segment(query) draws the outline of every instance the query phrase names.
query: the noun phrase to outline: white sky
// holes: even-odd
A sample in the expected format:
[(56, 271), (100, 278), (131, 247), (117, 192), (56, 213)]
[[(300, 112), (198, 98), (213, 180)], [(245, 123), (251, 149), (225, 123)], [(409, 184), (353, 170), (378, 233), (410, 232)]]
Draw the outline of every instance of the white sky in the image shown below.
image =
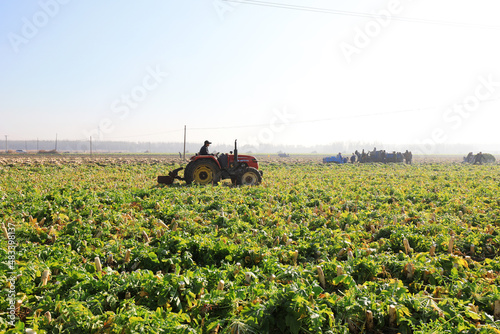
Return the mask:
[[(201, 142), (207, 138), (216, 143), (230, 143), (237, 138), (241, 144), (267, 143), (309, 145), (330, 143), (344, 140), (395, 143), (500, 143), (497, 133), (500, 122), (500, 43), (499, 3), (495, 0), (383, 1), (257, 0), (258, 4), (239, 4), (222, 0), (80, 1), (74, 0), (4, 1), (0, 5), (0, 134), (13, 140), (54, 139), (56, 132), (59, 138), (88, 140), (89, 135), (105, 140), (155, 141), (182, 141), (184, 124), (188, 126), (188, 142)], [(385, 13), (392, 9), (391, 19), (381, 24), (374, 18), (344, 13)], [(358, 31), (368, 31), (372, 36), (362, 38)], [(276, 3), (295, 7), (277, 8)], [(311, 8), (331, 10), (321, 12)]]

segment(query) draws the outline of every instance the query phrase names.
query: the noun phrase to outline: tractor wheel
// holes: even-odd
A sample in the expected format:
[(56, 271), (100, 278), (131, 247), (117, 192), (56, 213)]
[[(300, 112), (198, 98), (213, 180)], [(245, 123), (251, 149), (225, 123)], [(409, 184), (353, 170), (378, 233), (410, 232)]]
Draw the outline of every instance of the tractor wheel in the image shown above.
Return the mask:
[(236, 185), (250, 185), (248, 186), (256, 185), (260, 184), (262, 180), (262, 177), (259, 171), (255, 168), (251, 167), (246, 167), (248, 168), (245, 168), (242, 174), (238, 175), (236, 183), (238, 184)]
[(208, 184), (217, 183), (220, 181), (220, 170), (218, 166), (214, 162), (207, 159), (202, 159), (188, 164), (186, 168), (184, 177), (187, 184), (193, 183), (204, 185)]

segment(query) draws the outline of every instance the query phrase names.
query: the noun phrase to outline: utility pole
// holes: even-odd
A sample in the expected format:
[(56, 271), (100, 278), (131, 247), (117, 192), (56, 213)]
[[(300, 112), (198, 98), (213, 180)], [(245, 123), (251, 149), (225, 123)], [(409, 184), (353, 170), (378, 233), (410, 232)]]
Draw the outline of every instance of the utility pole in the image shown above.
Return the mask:
[(185, 160), (186, 150), (186, 124), (184, 127), (184, 143), (183, 156), (183, 160)]
[(90, 136), (90, 154), (92, 157), (92, 136)]
[(57, 136), (57, 132), (56, 134), (55, 147), (55, 151), (57, 151), (57, 143), (58, 145), (57, 138), (58, 140)]
[(5, 135), (5, 153), (8, 153), (8, 137), (9, 136)]

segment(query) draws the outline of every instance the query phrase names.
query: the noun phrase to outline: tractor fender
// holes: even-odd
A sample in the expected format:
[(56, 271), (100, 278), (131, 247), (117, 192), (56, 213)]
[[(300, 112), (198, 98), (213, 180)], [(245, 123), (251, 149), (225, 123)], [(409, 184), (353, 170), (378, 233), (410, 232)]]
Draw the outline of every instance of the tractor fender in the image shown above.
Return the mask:
[(197, 161), (203, 159), (209, 159), (211, 160), (221, 169), (220, 163), (216, 157), (212, 155), (196, 155), (198, 156), (193, 156), (190, 160), (190, 161), (186, 167), (187, 170), (188, 166)]

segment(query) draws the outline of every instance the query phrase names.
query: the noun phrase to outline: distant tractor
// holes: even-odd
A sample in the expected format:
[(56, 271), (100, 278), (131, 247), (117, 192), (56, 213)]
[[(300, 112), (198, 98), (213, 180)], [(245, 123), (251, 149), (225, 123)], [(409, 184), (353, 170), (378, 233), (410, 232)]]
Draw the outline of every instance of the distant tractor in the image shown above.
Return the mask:
[[(188, 185), (193, 183), (202, 185), (211, 184), (215, 184), (225, 179), (231, 179), (231, 182), (236, 185), (257, 185), (261, 183), (263, 173), (259, 169), (258, 162), (255, 157), (247, 155), (238, 155), (237, 144), (235, 140), (235, 146), (234, 153), (227, 154), (203, 155), (196, 155), (190, 158), (190, 161), (185, 168), (181, 167), (174, 170), (167, 176), (158, 176), (158, 183), (163, 184), (172, 184), (175, 179), (184, 180)], [(184, 168), (184, 177), (178, 176), (178, 172)]]
[(348, 158), (344, 157), (339, 153), (338, 155), (334, 156), (327, 157), (323, 158), (323, 163), (328, 163), (343, 164), (348, 162)]

